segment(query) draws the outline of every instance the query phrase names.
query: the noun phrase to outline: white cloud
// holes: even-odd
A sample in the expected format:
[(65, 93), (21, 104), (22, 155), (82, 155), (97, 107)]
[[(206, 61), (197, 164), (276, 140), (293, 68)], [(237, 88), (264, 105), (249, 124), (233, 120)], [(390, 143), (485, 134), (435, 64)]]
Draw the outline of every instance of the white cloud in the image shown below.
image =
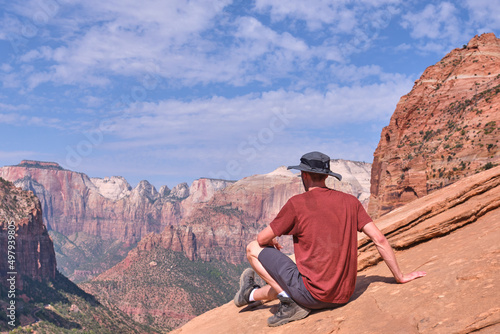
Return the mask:
[(21, 37), (21, 33), (20, 35), (22, 25), (19, 19), (12, 15), (9, 15), (5, 13), (3, 13), (3, 15), (0, 21), (0, 40), (8, 40), (10, 41), (14, 39), (14, 35), (19, 34)]
[(409, 30), (410, 34), (415, 40), (413, 43), (415, 48), (424, 54), (433, 53), (444, 55), (451, 50), (467, 42), (473, 35), (478, 23), (473, 21), (467, 21), (467, 15), (459, 5), (448, 2), (442, 2), (437, 4), (428, 4), (422, 11), (416, 12), (409, 12), (402, 16), (400, 24), (405, 29)]
[(246, 40), (258, 41), (265, 45), (264, 50), (268, 52), (270, 47), (280, 47), (284, 49), (301, 52), (306, 51), (308, 47), (305, 42), (292, 36), (290, 33), (286, 32), (280, 34), (265, 26), (259, 21), (257, 19), (250, 17), (241, 17), (237, 23), (238, 28), (234, 36)]
[(396, 50), (394, 51), (399, 51), (404, 52), (409, 50), (413, 47), (411, 45), (406, 43), (403, 43), (399, 45), (394, 48)]
[(310, 47), (311, 53), (319, 59), (341, 62), (347, 62), (352, 55), (366, 51), (373, 45), (373, 41), (379, 39), (379, 33), (388, 26), (395, 15), (399, 13), (400, 0), (354, 2), (350, 1), (303, 1), (291, 0), (285, 1), (257, 0), (255, 9), (259, 12), (269, 14), (274, 21), (284, 25), (291, 31), (296, 31), (296, 21), (304, 21), (314, 39), (322, 41), (314, 47)]
[(27, 105), (26, 104), (16, 105), (1, 103), (0, 101), (0, 110), (5, 111), (14, 111), (27, 110), (31, 108)]
[(490, 32), (496, 29), (500, 29), (500, 0), (465, 0), (465, 6), (467, 9), (472, 22), (476, 22), (477, 29), (476, 31), (477, 33)]
[[(368, 1), (362, 4), (319, 2), (288, 1), (278, 2), (256, 1), (255, 10), (261, 11), (270, 10), (271, 16), (304, 19), (310, 25), (320, 24), (325, 30), (315, 47), (295, 35), (296, 31), (275, 29), (250, 16), (236, 16), (228, 18), (224, 10), (229, 1), (206, 2), (202, 1), (151, 1), (144, 3), (133, 1), (93, 1), (65, 4), (50, 11), (50, 18), (41, 28), (57, 26), (61, 36), (57, 46), (42, 46), (35, 50), (30, 50), (21, 56), (20, 60), (26, 62), (45, 60), (46, 64), (44, 69), (29, 73), (26, 86), (32, 90), (42, 83), (51, 82), (56, 84), (108, 86), (111, 82), (110, 76), (129, 77), (138, 77), (146, 71), (146, 64), (153, 62), (158, 70), (156, 74), (171, 82), (189, 86), (198, 84), (221, 83), (240, 86), (256, 81), (267, 85), (284, 78), (293, 78), (296, 72), (303, 69), (313, 72), (311, 68), (319, 58), (329, 61), (345, 61), (351, 54), (368, 49), (378, 30), (385, 28), (397, 11), (392, 5), (398, 1)], [(27, 9), (18, 4), (15, 9), (27, 17), (33, 16), (41, 8)], [(78, 15), (71, 24), (62, 14), (64, 12), (76, 12), (77, 7)], [(351, 37), (339, 40), (340, 33)]]
[(421, 12), (412, 13), (408, 13), (402, 16), (402, 20), (401, 24), (405, 29), (409, 29), (412, 37), (418, 39), (424, 38), (437, 39), (451, 39), (452, 42), (456, 41), (461, 37), (460, 26), (458, 15), (458, 11), (454, 4), (447, 2), (443, 2), (436, 5), (432, 4), (428, 4)]
[(280, 1), (266, 0), (255, 0), (255, 8), (259, 11), (269, 11), (273, 20), (280, 21), (287, 17), (291, 17), (295, 19), (301, 19), (306, 21), (310, 29), (315, 30), (321, 28), (323, 24), (330, 24), (336, 19), (338, 12), (337, 6), (342, 5), (344, 1), (333, 2), (327, 1), (310, 1), (284, 0)]
[(330, 68), (332, 75), (336, 77), (341, 82), (357, 82), (364, 79), (368, 77), (380, 77), (383, 73), (382, 67), (375, 65), (370, 65), (358, 67), (353, 65), (333, 64)]
[(52, 80), (53, 75), (49, 73), (43, 72), (35, 72), (37, 73), (30, 74), (27, 80), (27, 90), (30, 91), (34, 88), (41, 84)]
[[(134, 105), (122, 115), (112, 120), (114, 141), (110, 141), (105, 144), (106, 149), (136, 149), (140, 147), (164, 147), (179, 146), (193, 149), (200, 146), (205, 148), (209, 156), (224, 147), (235, 150), (239, 143), (249, 140), (249, 136), (257, 136), (263, 129), (282, 128), (280, 136), (308, 129), (313, 132), (332, 127), (346, 126), (350, 124), (369, 124), (374, 121), (389, 120), (399, 98), (410, 90), (413, 83), (409, 78), (381, 73), (380, 68), (361, 68), (359, 76), (375, 75), (387, 80), (383, 83), (361, 86), (344, 87), (332, 85), (326, 93), (313, 90), (298, 92), (281, 90), (270, 91), (259, 95), (251, 94), (230, 99), (222, 97), (195, 100), (188, 102), (169, 100), (153, 103), (143, 103)], [(344, 70), (355, 73), (356, 69), (349, 67)]]
[[(54, 118), (45, 117), (31, 116), (22, 115), (18, 113), (0, 113), (0, 124), (7, 124), (17, 126), (38, 126), (42, 127), (62, 129), (64, 128), (61, 124), (61, 120)], [(24, 110), (28, 108), (20, 106), (19, 108), (15, 109), (16, 111), (20, 110)]]
[(89, 95), (87, 95), (80, 98), (80, 101), (90, 108), (101, 107), (105, 104), (106, 100), (102, 97), (93, 96)]
[[(46, 67), (45, 73), (40, 73), (48, 80), (41, 80), (38, 74), (33, 72), (34, 78), (30, 79), (31, 89), (43, 82), (50, 80), (60, 84), (88, 83), (94, 85), (105, 85), (110, 82), (105, 77), (110, 74), (132, 76), (144, 72), (146, 63), (153, 61), (162, 67), (162, 75), (182, 78), (183, 70), (188, 69), (196, 70), (196, 63), (208, 64), (210, 60), (204, 60), (207, 53), (213, 50), (216, 46), (210, 43), (206, 43), (200, 34), (216, 24), (215, 16), (220, 15), (228, 0), (221, 1), (168, 1), (150, 1), (143, 3), (135, 1), (88, 1), (70, 5), (62, 4), (51, 12), (51, 19), (43, 27), (56, 26), (60, 29), (70, 29), (61, 33), (63, 39), (59, 40), (58, 47), (43, 46), (36, 50), (31, 50), (21, 56), (20, 60), (26, 62), (41, 59), (51, 62)], [(19, 4), (12, 7), (14, 11), (28, 18), (33, 17), (40, 8), (34, 5), (28, 8)], [(68, 24), (68, 20), (57, 16), (64, 10), (71, 10), (78, 14), (73, 23)]]
[(10, 72), (14, 69), (13, 68), (10, 64), (4, 63), (0, 66), (0, 70), (4, 72)]
[(1, 123), (8, 124), (15, 124), (19, 125), (22, 124), (20, 118), (21, 117), (17, 114), (9, 113), (0, 113), (0, 125)]
[[(362, 68), (360, 76), (369, 75), (385, 76), (392, 79), (380, 84), (344, 86), (331, 86), (326, 93), (313, 90), (298, 92), (281, 90), (271, 91), (258, 95), (252, 94), (231, 99), (220, 97), (185, 102), (173, 100), (137, 105), (122, 116), (113, 119), (113, 133), (106, 136), (101, 148), (112, 156), (133, 152), (143, 158), (160, 162), (167, 161), (171, 169), (183, 164), (192, 166), (181, 171), (193, 175), (237, 179), (255, 172), (268, 172), (291, 159), (295, 160), (307, 151), (320, 150), (327, 152), (334, 157), (370, 161), (376, 142), (366, 140), (366, 131), (379, 132), (371, 129), (373, 123), (386, 125), (400, 97), (408, 92), (413, 84), (410, 79), (382, 73), (378, 68)], [(348, 132), (339, 138), (337, 132)], [(345, 69), (355, 73), (354, 67)]]
[(228, 0), (218, 0), (212, 1), (194, 0), (190, 1), (178, 0), (172, 0), (167, 2), (160, 0), (156, 0), (144, 2), (138, 2), (134, 0), (118, 0), (104, 1), (92, 0), (90, 1), (82, 1), (81, 4), (86, 10), (87, 19), (95, 22), (93, 18), (96, 14), (101, 18), (111, 23), (110, 30), (126, 30), (138, 32), (145, 32), (152, 29), (156, 30), (162, 38), (184, 41), (187, 35), (199, 33), (214, 25), (214, 20), (215, 16), (220, 14), (224, 7), (231, 2)]
[(401, 0), (368, 0), (356, 2), (345, 0), (332, 1), (324, 0), (314, 0), (310, 1), (294, 0), (284, 0), (280, 1), (268, 0), (255, 0), (255, 8), (260, 12), (269, 12), (273, 21), (281, 21), (287, 18), (306, 21), (309, 30), (318, 30), (326, 26), (332, 26), (337, 31), (344, 33), (349, 33), (357, 27), (369, 23), (380, 27), (384, 22), (385, 26), (394, 12), (394, 6), (400, 4)]

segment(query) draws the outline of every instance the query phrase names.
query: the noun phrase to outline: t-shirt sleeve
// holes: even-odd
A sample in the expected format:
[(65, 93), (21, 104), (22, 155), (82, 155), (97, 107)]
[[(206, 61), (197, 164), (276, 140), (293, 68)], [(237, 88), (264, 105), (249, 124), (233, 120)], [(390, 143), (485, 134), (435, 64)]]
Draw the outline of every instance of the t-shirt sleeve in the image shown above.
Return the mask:
[(371, 217), (368, 214), (360, 202), (357, 199), (358, 213), (357, 231), (361, 232), (364, 226), (372, 221)]
[(290, 235), (295, 226), (296, 222), (296, 218), (295, 209), (293, 205), (290, 200), (281, 208), (281, 210), (275, 218), (270, 224), (270, 226), (276, 236)]

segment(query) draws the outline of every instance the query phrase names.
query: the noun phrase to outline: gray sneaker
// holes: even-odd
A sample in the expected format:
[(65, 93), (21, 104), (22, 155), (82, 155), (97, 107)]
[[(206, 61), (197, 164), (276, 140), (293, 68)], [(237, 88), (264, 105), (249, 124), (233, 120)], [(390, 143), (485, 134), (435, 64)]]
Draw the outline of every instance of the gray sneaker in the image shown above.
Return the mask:
[(243, 271), (240, 277), (240, 289), (235, 295), (234, 299), (233, 299), (236, 306), (239, 307), (249, 304), (249, 298), (250, 294), (253, 289), (260, 288), (260, 286), (256, 284), (254, 279), (255, 273), (252, 268), (248, 268)]
[(310, 310), (297, 304), (292, 298), (287, 297), (283, 297), (278, 295), (280, 302), (279, 308), (277, 312), (267, 320), (269, 326), (274, 327), (282, 325), (292, 321), (299, 320), (307, 317), (310, 312)]

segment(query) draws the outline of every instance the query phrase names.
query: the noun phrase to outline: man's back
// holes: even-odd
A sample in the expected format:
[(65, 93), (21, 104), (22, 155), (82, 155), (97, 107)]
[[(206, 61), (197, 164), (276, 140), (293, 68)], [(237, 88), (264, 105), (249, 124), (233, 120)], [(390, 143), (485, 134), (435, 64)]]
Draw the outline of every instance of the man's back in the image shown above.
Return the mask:
[(293, 235), (295, 255), (298, 269), (303, 276), (304, 284), (313, 296), (319, 300), (332, 303), (346, 303), (354, 291), (357, 269), (357, 231), (361, 230), (363, 226), (372, 221), (361, 204), (354, 196), (326, 188), (315, 188), (302, 194), (292, 197), (285, 205), (276, 218), (270, 225), (276, 235)]

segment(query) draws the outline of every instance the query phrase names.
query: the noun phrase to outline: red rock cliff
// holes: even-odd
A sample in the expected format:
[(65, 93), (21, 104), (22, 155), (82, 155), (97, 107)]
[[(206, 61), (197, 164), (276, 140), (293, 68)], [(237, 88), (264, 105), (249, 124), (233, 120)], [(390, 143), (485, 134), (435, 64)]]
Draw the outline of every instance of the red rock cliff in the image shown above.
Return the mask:
[[(159, 247), (182, 252), (191, 260), (198, 259), (209, 261), (213, 259), (225, 260), (231, 263), (241, 263), (245, 257), (245, 246), (264, 226), (268, 224), (290, 197), (301, 192), (302, 188), (300, 178), (283, 168), (268, 174), (251, 176), (238, 181), (218, 191), (207, 201), (194, 204), (186, 208), (186, 215), (177, 226), (168, 226), (159, 234), (152, 234), (143, 239), (138, 245), (137, 250), (149, 250)], [(200, 183), (193, 184), (198, 187)], [(187, 198), (186, 202), (191, 202)]]
[(452, 183), (464, 177), (495, 166), (500, 160), (499, 142), (500, 136), (500, 40), (492, 33), (474, 37), (466, 47), (453, 50), (438, 63), (426, 69), (411, 91), (400, 99), (389, 125), (383, 129), (380, 141), (374, 155), (371, 176), (371, 194), (368, 212), (372, 217), (376, 218), (394, 209)]
[(171, 192), (167, 188), (158, 193), (154, 187), (146, 181), (141, 181), (133, 190), (124, 178), (116, 177), (102, 179), (94, 178), (90, 179), (86, 174), (65, 170), (55, 163), (47, 163), (32, 161), (23, 161), (20, 165), (0, 168), (0, 176), (15, 183), (15, 185), (35, 192), (40, 199), (44, 212), (44, 219), (49, 230), (53, 230), (68, 236), (78, 232), (84, 232), (106, 239), (119, 240), (131, 244), (140, 240), (143, 236), (153, 232), (161, 232), (165, 226), (178, 223), (181, 215), (179, 203), (182, 198), (175, 197), (181, 190)]
[[(22, 288), (23, 282), (22, 278), (27, 277), (40, 280), (45, 279), (54, 279), (56, 272), (56, 259), (53, 244), (48, 234), (42, 219), (42, 215), (41, 206), (39, 200), (34, 196), (32, 192), (24, 191), (16, 187), (11, 183), (0, 178), (0, 247), (3, 258), (0, 262), (0, 272), (2, 279), (2, 283), (7, 282), (5, 278), (8, 272), (17, 272), (17, 287)], [(15, 252), (15, 264), (7, 262), (8, 245), (14, 246), (11, 250)], [(9, 239), (9, 230), (15, 231), (14, 237)]]

